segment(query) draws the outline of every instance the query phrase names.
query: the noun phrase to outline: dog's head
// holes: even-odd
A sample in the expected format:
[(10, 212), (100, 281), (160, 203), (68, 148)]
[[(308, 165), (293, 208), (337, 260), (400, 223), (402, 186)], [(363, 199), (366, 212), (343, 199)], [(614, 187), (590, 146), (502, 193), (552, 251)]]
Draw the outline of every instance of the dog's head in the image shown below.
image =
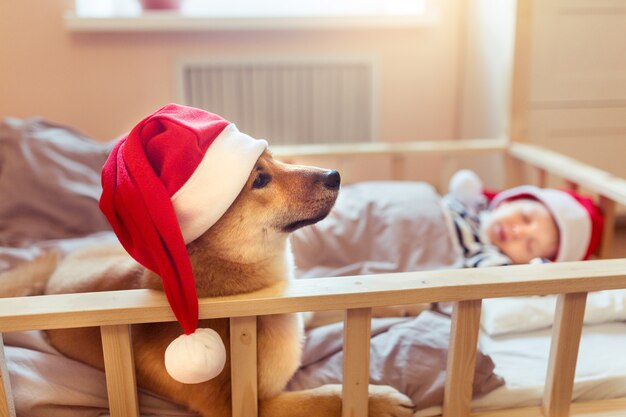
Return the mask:
[[(338, 172), (314, 167), (288, 164), (273, 159), (270, 152), (266, 150), (260, 157), (251, 173), (245, 186), (227, 214), (225, 218), (237, 217), (242, 224), (251, 229), (256, 225), (267, 231), (283, 236), (305, 226), (316, 223), (328, 215), (337, 197), (340, 185), (340, 177)], [(243, 218), (242, 213), (258, 212), (259, 218), (254, 215)]]
[(340, 177), (337, 171), (305, 166), (287, 164), (274, 159), (269, 151), (265, 151), (258, 160), (241, 192), (227, 211), (216, 224), (188, 246), (192, 258), (200, 252), (209, 253), (214, 257), (240, 264), (253, 264), (277, 256), (283, 256), (288, 235), (299, 228), (316, 223), (327, 216), (334, 204), (340, 187)]

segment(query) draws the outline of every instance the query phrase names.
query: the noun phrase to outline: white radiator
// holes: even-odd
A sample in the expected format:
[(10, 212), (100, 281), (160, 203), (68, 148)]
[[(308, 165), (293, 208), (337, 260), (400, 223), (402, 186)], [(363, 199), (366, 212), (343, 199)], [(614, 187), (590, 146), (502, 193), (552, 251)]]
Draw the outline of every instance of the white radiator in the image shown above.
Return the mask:
[(237, 125), (239, 130), (258, 138), (267, 138), (271, 145), (313, 143), (343, 143), (372, 141), (376, 125), (374, 87), (374, 63), (370, 60), (325, 59), (321, 60), (308, 60), (233, 61), (195, 60), (182, 62), (180, 69), (180, 93), (183, 103), (219, 114)]

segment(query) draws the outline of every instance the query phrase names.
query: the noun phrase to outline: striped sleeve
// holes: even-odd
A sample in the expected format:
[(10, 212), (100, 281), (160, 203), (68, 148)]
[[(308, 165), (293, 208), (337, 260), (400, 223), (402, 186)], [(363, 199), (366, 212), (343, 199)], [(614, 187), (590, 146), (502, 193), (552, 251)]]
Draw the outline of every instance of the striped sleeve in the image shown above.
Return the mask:
[(512, 265), (512, 260), (502, 253), (496, 248), (486, 244), (482, 249), (471, 256), (465, 258), (464, 266), (473, 268), (482, 267)]
[(462, 251), (464, 258), (464, 267), (481, 267), (511, 265), (512, 261), (494, 246), (482, 240), (480, 234), (480, 222), (478, 214), (472, 208), (468, 208), (456, 199), (446, 195), (443, 199), (444, 205), (450, 216), (454, 237)]

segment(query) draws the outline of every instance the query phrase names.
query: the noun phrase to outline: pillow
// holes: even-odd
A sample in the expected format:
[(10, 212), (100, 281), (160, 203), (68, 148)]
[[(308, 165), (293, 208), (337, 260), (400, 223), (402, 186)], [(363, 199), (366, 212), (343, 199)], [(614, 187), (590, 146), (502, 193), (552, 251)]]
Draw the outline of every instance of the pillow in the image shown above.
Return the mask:
[(113, 144), (99, 143), (72, 129), (37, 118), (23, 120), (7, 117), (0, 125), (0, 245), (16, 247), (47, 239), (71, 238), (109, 229), (109, 224), (98, 208), (98, 201), (101, 192), (100, 171)]
[[(450, 330), (450, 317), (431, 311), (425, 311), (415, 318), (400, 318), (372, 319), (370, 360), (370, 384), (389, 385), (410, 396), (418, 410), (442, 404), (444, 391)], [(343, 322), (319, 327), (308, 332), (304, 348), (302, 366), (287, 386), (289, 390), (307, 389), (330, 383), (341, 383), (343, 358), (342, 350), (343, 336)], [(483, 395), (504, 384), (504, 380), (494, 373), (494, 364), (490, 357), (478, 351), (476, 358), (476, 367), (472, 393), (475, 397)]]
[[(496, 298), (483, 300), (481, 319), (481, 326), (484, 331), (491, 336), (532, 331), (551, 327), (554, 321), (557, 297), (553, 295), (535, 296)], [(615, 321), (626, 321), (626, 290), (606, 290), (588, 293), (584, 317), (584, 324), (597, 324)]]
[(297, 268), (297, 276), (301, 278), (371, 274), (462, 267), (463, 263), (462, 255), (455, 249), (440, 203), (441, 198), (431, 185), (421, 182), (397, 181), (371, 181), (342, 186), (335, 206), (327, 218), (311, 226), (297, 230), (290, 238)]

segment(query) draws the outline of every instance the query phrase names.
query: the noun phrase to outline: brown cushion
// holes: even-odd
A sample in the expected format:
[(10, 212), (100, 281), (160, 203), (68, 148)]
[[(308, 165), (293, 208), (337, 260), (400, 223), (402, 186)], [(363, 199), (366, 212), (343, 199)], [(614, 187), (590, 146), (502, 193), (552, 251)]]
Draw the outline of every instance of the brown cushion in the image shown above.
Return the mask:
[(36, 118), (23, 120), (7, 117), (0, 125), (0, 246), (22, 246), (29, 243), (43, 240), (76, 237), (110, 228), (108, 223), (98, 208), (98, 201), (101, 192), (100, 171), (112, 144), (99, 143), (70, 128)]

